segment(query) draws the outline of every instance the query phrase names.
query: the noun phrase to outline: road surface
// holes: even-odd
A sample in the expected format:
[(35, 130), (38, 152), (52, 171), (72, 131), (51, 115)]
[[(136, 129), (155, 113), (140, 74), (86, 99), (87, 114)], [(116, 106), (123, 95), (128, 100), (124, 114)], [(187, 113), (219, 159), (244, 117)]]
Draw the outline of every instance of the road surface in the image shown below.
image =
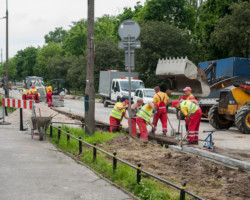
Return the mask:
[(74, 160), (60, 152), (51, 144), (47, 141), (39, 141), (37, 136), (32, 141), (30, 135), (19, 132), (16, 128), (6, 127), (1, 126), (0, 137), (0, 178), (1, 182), (0, 187), (0, 200), (39, 200), (43, 199), (52, 200), (101, 200), (126, 200), (131, 199), (128, 195), (100, 178), (89, 169), (75, 162)]

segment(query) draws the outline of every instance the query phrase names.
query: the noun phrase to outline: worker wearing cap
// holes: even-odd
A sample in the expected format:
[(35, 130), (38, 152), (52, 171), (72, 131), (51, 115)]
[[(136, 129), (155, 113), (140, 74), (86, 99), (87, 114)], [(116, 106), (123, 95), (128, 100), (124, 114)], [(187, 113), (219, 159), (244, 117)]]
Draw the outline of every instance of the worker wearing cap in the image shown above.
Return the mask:
[(46, 88), (47, 96), (48, 107), (49, 107), (53, 106), (51, 107), (55, 106), (53, 105), (52, 94), (52, 87), (51, 86), (47, 86)]
[(191, 91), (192, 91), (191, 87), (188, 87), (188, 86), (183, 89), (183, 90), (185, 93), (187, 97), (186, 100), (195, 100), (195, 98), (192, 94)]
[[(139, 98), (141, 99), (138, 99), (136, 103), (131, 105), (131, 112), (132, 116), (131, 121), (131, 132), (132, 136), (136, 136), (135, 137), (137, 136), (136, 121), (136, 115), (141, 108), (143, 104), (143, 99)], [(129, 124), (129, 119), (128, 121), (128, 126)]]
[(153, 125), (154, 125), (154, 129), (152, 129), (152, 132), (155, 132), (157, 125), (159, 119), (160, 119), (162, 124), (162, 128), (163, 136), (166, 136), (167, 130), (167, 111), (166, 106), (169, 102), (169, 98), (167, 94), (163, 92), (160, 91), (160, 87), (158, 86), (157, 85), (154, 89), (156, 93), (156, 94), (153, 99), (153, 103), (155, 103), (159, 104), (159, 108), (154, 116)]
[[(192, 91), (191, 87), (188, 86), (184, 88), (183, 91), (184, 91), (186, 96), (186, 100), (191, 100), (189, 101), (194, 100), (195, 100), (195, 98), (192, 94), (191, 91)], [(188, 130), (188, 126), (187, 117), (185, 119), (185, 124), (186, 130)]]
[(112, 110), (111, 114), (110, 115), (110, 131), (111, 133), (115, 132), (119, 132), (120, 130), (120, 124), (124, 116), (127, 120), (128, 118), (126, 114), (126, 108), (128, 107), (129, 103), (128, 99), (127, 101), (126, 99), (125, 101), (121, 103), (122, 102), (117, 102)]
[(22, 96), (22, 100), (27, 100), (27, 93), (26, 89), (23, 88), (21, 91)]
[(150, 120), (151, 117), (153, 113), (153, 110), (158, 110), (159, 108), (159, 104), (153, 103), (150, 102), (150, 103), (145, 104), (139, 111), (136, 115), (136, 121), (140, 131), (140, 138), (147, 139), (148, 139), (148, 135), (147, 126), (149, 123), (153, 128), (153, 125)]
[(189, 139), (189, 143), (192, 144), (198, 144), (198, 139), (200, 122), (201, 120), (202, 112), (199, 106), (192, 102), (188, 100), (184, 100), (184, 101), (180, 103), (179, 101), (175, 100), (172, 103), (172, 107), (174, 107), (177, 109), (181, 109), (181, 112), (187, 117), (188, 127), (188, 135), (187, 139)]

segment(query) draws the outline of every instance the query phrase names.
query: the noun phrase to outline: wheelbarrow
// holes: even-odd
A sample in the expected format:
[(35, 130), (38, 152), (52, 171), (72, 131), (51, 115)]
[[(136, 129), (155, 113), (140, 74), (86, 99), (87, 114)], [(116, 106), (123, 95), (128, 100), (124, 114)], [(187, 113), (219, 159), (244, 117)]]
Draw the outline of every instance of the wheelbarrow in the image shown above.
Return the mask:
[(42, 141), (44, 137), (45, 135), (46, 137), (46, 130), (51, 122), (52, 118), (53, 117), (31, 117), (31, 121), (29, 121), (29, 122), (31, 126), (31, 134), (32, 140), (34, 135), (34, 130), (38, 130), (39, 134), (39, 140)]

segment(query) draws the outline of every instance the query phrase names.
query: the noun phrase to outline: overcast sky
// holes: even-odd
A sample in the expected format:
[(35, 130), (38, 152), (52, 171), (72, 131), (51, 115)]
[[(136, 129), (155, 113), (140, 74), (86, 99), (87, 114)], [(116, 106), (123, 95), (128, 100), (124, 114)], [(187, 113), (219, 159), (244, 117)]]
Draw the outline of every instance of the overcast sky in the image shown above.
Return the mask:
[[(24, 49), (29, 46), (33, 46), (37, 47), (38, 45), (43, 46), (44, 44), (44, 35), (58, 27), (62, 27), (68, 30), (72, 21), (77, 21), (84, 18), (87, 18), (87, 0), (8, 0), (9, 20), (9, 57), (13, 57), (18, 50)], [(134, 7), (138, 1), (141, 1), (142, 6), (145, 2), (145, 0), (95, 0), (95, 17), (100, 17), (106, 14), (113, 15), (117, 15), (121, 13), (124, 7)], [(3, 51), (3, 60), (5, 60), (5, 28), (6, 24), (5, 19), (0, 19), (0, 47)], [(0, 0), (0, 17), (4, 17), (6, 10), (6, 0)]]

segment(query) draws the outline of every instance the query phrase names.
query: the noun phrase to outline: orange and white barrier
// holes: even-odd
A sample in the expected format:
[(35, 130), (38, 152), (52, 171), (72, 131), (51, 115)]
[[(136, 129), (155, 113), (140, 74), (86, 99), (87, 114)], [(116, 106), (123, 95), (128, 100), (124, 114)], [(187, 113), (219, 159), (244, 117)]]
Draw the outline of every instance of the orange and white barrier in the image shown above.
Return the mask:
[(32, 101), (28, 100), (13, 99), (7, 98), (3, 98), (2, 101), (2, 106), (4, 107), (8, 107), (17, 108), (30, 109), (30, 111), (33, 107), (34, 103)]

